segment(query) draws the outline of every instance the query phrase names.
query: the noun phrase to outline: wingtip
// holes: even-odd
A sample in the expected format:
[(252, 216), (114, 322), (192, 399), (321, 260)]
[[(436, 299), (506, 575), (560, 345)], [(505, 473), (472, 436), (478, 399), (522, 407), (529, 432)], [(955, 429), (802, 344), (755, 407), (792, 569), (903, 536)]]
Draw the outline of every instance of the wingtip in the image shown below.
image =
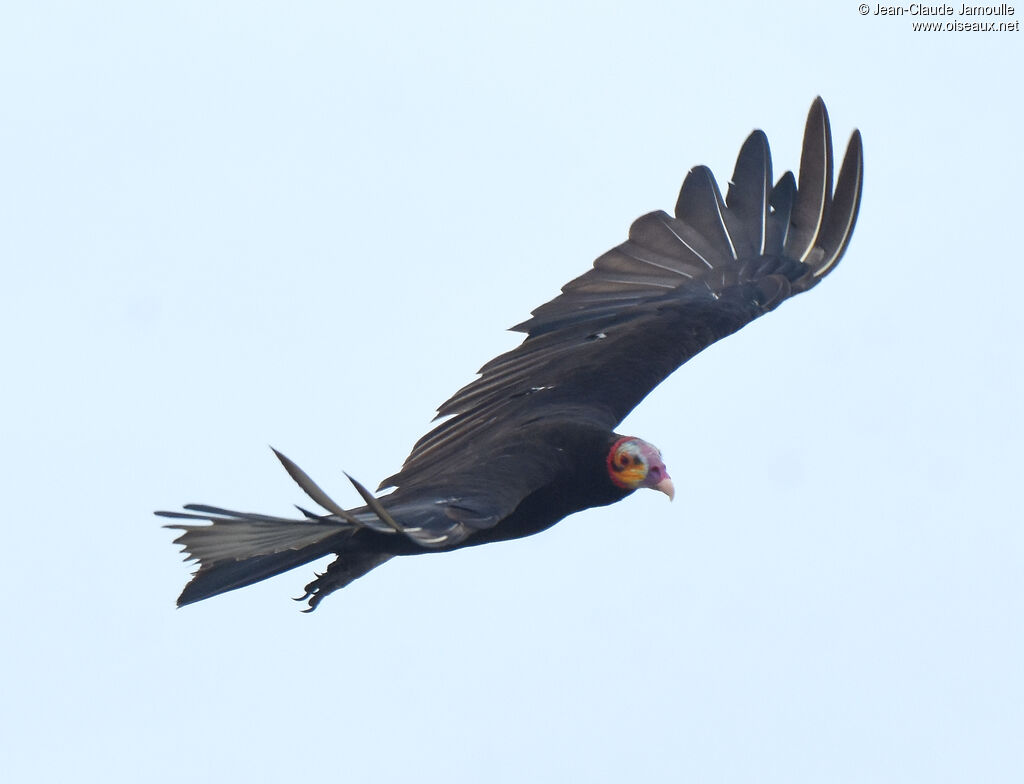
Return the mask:
[(855, 129), (852, 133), (846, 149), (830, 207), (829, 221), (823, 229), (819, 244), (824, 252), (821, 262), (814, 271), (813, 279), (819, 279), (828, 273), (843, 256), (849, 244), (858, 218), (862, 195), (864, 178), (863, 141), (860, 131)]
[(848, 142), (846, 154), (848, 155), (855, 150), (858, 158), (863, 158), (863, 140), (862, 135), (859, 129), (853, 129), (849, 142)]
[(808, 261), (817, 244), (828, 213), (832, 196), (833, 164), (832, 136), (828, 114), (823, 100), (818, 96), (812, 103), (807, 115), (799, 167), (798, 185), (785, 247), (786, 254), (800, 261)]
[(830, 120), (826, 105), (821, 96), (817, 96), (812, 102), (808, 112), (805, 128), (805, 136), (812, 131), (819, 131), (830, 140), (831, 138)]
[(769, 207), (769, 199), (772, 186), (772, 167), (770, 147), (767, 135), (761, 130), (755, 130), (745, 140), (736, 159), (725, 200), (727, 206), (737, 219), (733, 223), (734, 232), (743, 244), (745, 253), (761, 254), (765, 253)]

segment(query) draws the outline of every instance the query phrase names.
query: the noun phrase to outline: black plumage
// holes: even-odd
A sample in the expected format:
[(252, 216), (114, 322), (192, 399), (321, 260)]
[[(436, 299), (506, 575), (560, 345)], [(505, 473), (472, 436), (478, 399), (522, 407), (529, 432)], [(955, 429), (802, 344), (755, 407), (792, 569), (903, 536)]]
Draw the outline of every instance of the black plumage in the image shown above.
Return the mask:
[(438, 409), (444, 421), (418, 441), (399, 472), (380, 483), (394, 491), (377, 499), (355, 481), (367, 505), (343, 510), (289, 459), (277, 453), (288, 472), (325, 513), (289, 519), (190, 504), (185, 512), (157, 512), (163, 516), (213, 524), (175, 523), (184, 532), (175, 540), (200, 567), (177, 601), (180, 606), (250, 584), (335, 552), (337, 559), (306, 588), (305, 599), (313, 610), (325, 596), (395, 556), (445, 550), (532, 535), (576, 511), (619, 501), (640, 486), (673, 492), (656, 448), (612, 431), (658, 383), (698, 352), (815, 284), (837, 264), (849, 243), (858, 212), (863, 180), (862, 143), (857, 130), (851, 137), (834, 191), (831, 131), (822, 99), (813, 102), (807, 121), (797, 183), (788, 171), (774, 185), (767, 139), (761, 131), (754, 131), (742, 146), (725, 199), (707, 167), (693, 168), (683, 182), (673, 217), (659, 210), (634, 221), (627, 241), (596, 259), (593, 268), (564, 286), (560, 295), (533, 311), (531, 318), (513, 328), (527, 336), (521, 345), (487, 363), (476, 378)]

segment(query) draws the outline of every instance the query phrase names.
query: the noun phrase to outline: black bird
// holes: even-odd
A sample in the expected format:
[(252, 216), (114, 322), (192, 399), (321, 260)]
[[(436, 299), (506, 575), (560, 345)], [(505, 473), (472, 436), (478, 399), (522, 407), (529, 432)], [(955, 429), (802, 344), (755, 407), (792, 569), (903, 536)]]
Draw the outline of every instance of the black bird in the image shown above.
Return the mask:
[(326, 513), (291, 519), (197, 505), (157, 515), (211, 522), (170, 525), (184, 532), (175, 541), (200, 566), (176, 602), (181, 606), (260, 581), (332, 553), (339, 557), (304, 589), (309, 612), (327, 596), (395, 556), (441, 551), (538, 534), (573, 512), (617, 502), (643, 486), (674, 496), (674, 488), (659, 451), (644, 440), (615, 433), (614, 428), (661, 381), (700, 351), (820, 281), (839, 262), (852, 236), (862, 192), (863, 160), (860, 132), (852, 134), (834, 191), (831, 132), (824, 102), (817, 98), (807, 117), (798, 182), (788, 170), (774, 185), (768, 142), (763, 132), (754, 130), (742, 147), (724, 200), (709, 168), (698, 166), (687, 174), (672, 217), (660, 210), (634, 222), (627, 241), (596, 259), (592, 269), (564, 286), (560, 295), (533, 311), (531, 318), (512, 328), (527, 335), (521, 345), (484, 365), (477, 378), (441, 406), (437, 416), (448, 418), (418, 441), (399, 472), (384, 480), (378, 489), (396, 488), (379, 499), (351, 479), (367, 505), (349, 510), (341, 508), (294, 463), (274, 450), (290, 475)]

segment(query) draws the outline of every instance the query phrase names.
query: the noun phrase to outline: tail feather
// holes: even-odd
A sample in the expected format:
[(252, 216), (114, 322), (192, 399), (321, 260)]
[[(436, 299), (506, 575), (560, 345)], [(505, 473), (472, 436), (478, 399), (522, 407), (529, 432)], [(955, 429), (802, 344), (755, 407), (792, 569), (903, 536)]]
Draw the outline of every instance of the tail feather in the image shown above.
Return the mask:
[(355, 531), (351, 526), (330, 521), (296, 520), (234, 512), (217, 508), (192, 505), (188, 508), (204, 513), (157, 512), (161, 516), (178, 519), (207, 520), (211, 525), (171, 524), (166, 527), (184, 531), (174, 542), (181, 545), (187, 560), (198, 561), (199, 568), (178, 599), (177, 604), (181, 606), (252, 584), (305, 564), (340, 549)]
[(182, 546), (186, 559), (198, 562), (199, 567), (176, 601), (179, 607), (264, 580), (333, 553), (340, 555), (324, 574), (305, 587), (311, 610), (328, 594), (346, 585), (392, 557), (390, 553), (367, 547), (365, 538), (353, 539), (361, 531), (367, 531), (371, 537), (381, 533), (402, 535), (428, 548), (435, 542), (422, 527), (407, 528), (396, 522), (382, 504), (354, 480), (349, 478), (370, 506), (346, 510), (333, 501), (304, 471), (278, 451), (273, 450), (289, 474), (312, 499), (330, 513), (321, 516), (299, 507), (303, 520), (233, 510), (201, 504), (187, 504), (185, 512), (157, 511), (156, 515), (170, 519), (202, 522), (173, 523), (165, 527), (184, 531), (174, 542)]
[(189, 604), (256, 583), (312, 561), (331, 552), (315, 545), (301, 550), (264, 555), (257, 555), (241, 560), (232, 560), (220, 561), (201, 566), (183, 590), (177, 600), (177, 606), (181, 607)]

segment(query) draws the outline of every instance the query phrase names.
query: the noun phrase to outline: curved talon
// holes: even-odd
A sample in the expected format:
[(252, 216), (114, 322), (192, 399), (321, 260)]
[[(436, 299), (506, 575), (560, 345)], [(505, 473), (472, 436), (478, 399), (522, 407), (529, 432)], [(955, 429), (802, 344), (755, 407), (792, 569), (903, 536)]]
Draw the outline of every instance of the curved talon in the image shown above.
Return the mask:
[(309, 600), (309, 607), (300, 612), (306, 613), (310, 613), (316, 610), (319, 604), (325, 596), (318, 593), (312, 596)]

